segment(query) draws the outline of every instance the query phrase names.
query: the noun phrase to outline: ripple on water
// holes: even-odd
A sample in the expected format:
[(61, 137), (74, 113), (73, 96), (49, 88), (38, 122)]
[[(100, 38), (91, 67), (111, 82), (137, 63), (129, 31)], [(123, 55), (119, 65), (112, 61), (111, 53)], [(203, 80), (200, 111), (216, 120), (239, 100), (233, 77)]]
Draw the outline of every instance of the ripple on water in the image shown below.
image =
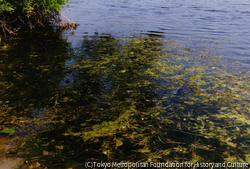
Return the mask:
[[(227, 51), (225, 58), (231, 57), (232, 58), (238, 58), (238, 60), (250, 60), (249, 56), (245, 53), (250, 53), (250, 48), (244, 46), (244, 41), (249, 41), (249, 20), (250, 13), (248, 8), (250, 4), (249, 5), (249, 0), (234, 1), (236, 0), (213, 0), (209, 1), (205, 0), (192, 0), (185, 2), (182, 0), (167, 2), (163, 0), (156, 0), (152, 1), (148, 0), (143, 1), (139, 0), (133, 1), (134, 0), (121, 1), (109, 0), (103, 1), (99, 0), (91, 1), (73, 0), (70, 7), (71, 11), (68, 13), (66, 8), (63, 12), (64, 15), (73, 21), (78, 22), (80, 25), (75, 32), (75, 36), (81, 37), (83, 32), (88, 32), (89, 35), (96, 33), (94, 32), (112, 34), (112, 36), (128, 36), (145, 32), (156, 31), (154, 32), (160, 31), (159, 36), (163, 36), (167, 39), (170, 37), (177, 37), (185, 43), (191, 38), (199, 38), (203, 40), (208, 40), (212, 39), (217, 41), (221, 41), (224, 45), (220, 46), (222, 50)], [(244, 53), (239, 52), (235, 56), (235, 50), (240, 50), (240, 48), (232, 48), (232, 46), (239, 46), (244, 47)]]

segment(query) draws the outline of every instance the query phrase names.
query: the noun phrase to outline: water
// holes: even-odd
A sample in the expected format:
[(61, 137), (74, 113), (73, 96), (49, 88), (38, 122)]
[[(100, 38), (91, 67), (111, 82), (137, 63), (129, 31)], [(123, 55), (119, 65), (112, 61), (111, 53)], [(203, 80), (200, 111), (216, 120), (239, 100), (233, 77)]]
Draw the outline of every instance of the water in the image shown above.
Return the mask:
[[(225, 68), (227, 72), (239, 73), (240, 66), (234, 62), (241, 62), (247, 66), (250, 62), (249, 53), (249, 39), (248, 22), (250, 14), (250, 3), (245, 0), (238, 2), (234, 0), (222, 1), (194, 1), (134, 0), (121, 1), (115, 0), (99, 0), (91, 1), (73, 0), (69, 9), (63, 9), (62, 14), (71, 20), (80, 24), (77, 29), (62, 32), (58, 31), (41, 31), (25, 32), (8, 39), (2, 38), (0, 45), (0, 107), (1, 113), (0, 124), (7, 123), (1, 129), (17, 124), (21, 126), (20, 131), (36, 137), (30, 143), (31, 150), (25, 153), (33, 158), (42, 154), (47, 157), (57, 151), (59, 145), (63, 146), (65, 152), (72, 152), (67, 159), (77, 159), (81, 162), (88, 158), (89, 152), (96, 152), (96, 147), (75, 138), (66, 134), (84, 131), (91, 133), (92, 124), (104, 131), (105, 126), (98, 127), (103, 121), (116, 121), (123, 112), (128, 113), (126, 120), (121, 122), (122, 130), (135, 123), (142, 127), (146, 120), (149, 131), (154, 126), (156, 131), (161, 134), (156, 137), (162, 140), (155, 144), (159, 149), (166, 146), (166, 154), (173, 150), (175, 155), (169, 159), (183, 159), (187, 161), (195, 157), (182, 155), (185, 148), (189, 152), (194, 151), (187, 146), (176, 155), (179, 145), (174, 143), (186, 141), (196, 147), (205, 148), (198, 144), (210, 145), (214, 148), (210, 152), (223, 150), (230, 151), (226, 146), (232, 143), (249, 146), (248, 140), (246, 124), (250, 124), (247, 112), (249, 96), (248, 90), (242, 92), (247, 86), (249, 74), (242, 73), (238, 76), (225, 75), (220, 70)], [(131, 146), (134, 140), (140, 143), (147, 132), (142, 132), (134, 127), (136, 134), (125, 142), (117, 141), (113, 131), (119, 131), (115, 122), (111, 132), (106, 128), (104, 135), (96, 129), (94, 136), (102, 141), (114, 141), (117, 147), (113, 151), (118, 151), (122, 144)], [(162, 80), (153, 80), (151, 77), (155, 69), (164, 70), (168, 77), (178, 74), (175, 80), (169, 82), (168, 89), (161, 87)], [(201, 87), (203, 92), (209, 97), (218, 101), (212, 102), (208, 100), (197, 99), (195, 95), (202, 83), (195, 82), (196, 74), (212, 82)], [(173, 61), (173, 65), (165, 65), (154, 57), (166, 52), (172, 54), (176, 52), (179, 57), (167, 58)], [(165, 121), (155, 124), (148, 117), (149, 112), (163, 112), (163, 116), (169, 118)], [(227, 111), (228, 121), (220, 120), (225, 117), (216, 118), (210, 114), (217, 114), (221, 107)], [(123, 42), (119, 40), (134, 36), (157, 37), (153, 39), (135, 39)], [(103, 149), (101, 153), (92, 155), (98, 160), (106, 159), (107, 150)], [(208, 55), (222, 56), (223, 60), (217, 60), (212, 57), (202, 57)], [(65, 162), (60, 157), (51, 163), (58, 164)], [(156, 102), (164, 95), (165, 102), (161, 105)], [(189, 72), (184, 69), (197, 67), (197, 71)], [(206, 140), (207, 136), (220, 141), (220, 144), (215, 141)], [(240, 124), (236, 131), (229, 125)], [(239, 129), (244, 138), (235, 139), (238, 135)], [(48, 117), (43, 116), (39, 120), (39, 113), (47, 113)], [(206, 129), (210, 126), (209, 131), (199, 127), (206, 123)], [(232, 113), (238, 112), (241, 118), (236, 118)], [(157, 131), (168, 127), (167, 133)], [(80, 155), (73, 152), (81, 148)], [(172, 75), (167, 68), (175, 70)], [(178, 64), (184, 64), (183, 68), (178, 68)], [(45, 118), (53, 119), (46, 123)], [(201, 69), (208, 73), (202, 75)], [(123, 122), (130, 120), (129, 125)], [(96, 138), (96, 145), (100, 144)], [(172, 140), (175, 145), (169, 144)], [(167, 40), (167, 45), (162, 42)], [(200, 156), (206, 153), (200, 152)], [(243, 71), (248, 72), (248, 68)], [(131, 140), (131, 145), (127, 143)], [(220, 153), (218, 157), (222, 159)]]
[[(163, 36), (166, 38), (177, 39), (184, 43), (188, 43), (194, 46), (199, 46), (204, 45), (204, 41), (211, 43), (218, 44), (222, 52), (221, 56), (227, 58), (240, 61), (246, 64), (250, 64), (250, 47), (250, 34), (249, 30), (250, 16), (250, 2), (247, 0), (210, 0), (212, 1), (202, 0), (198, 1), (194, 0), (174, 0), (176, 1), (156, 0), (152, 1), (148, 0), (128, 0), (124, 1), (110, 0), (102, 1), (104, 0), (87, 1), (77, 0), (73, 0), (70, 5), (69, 9), (64, 9), (61, 13), (71, 20), (80, 24), (74, 34), (69, 37), (71, 42), (81, 38), (83, 35), (106, 34), (111, 34), (112, 36), (150, 34), (154, 34)], [(190, 38), (193, 42), (190, 43)]]

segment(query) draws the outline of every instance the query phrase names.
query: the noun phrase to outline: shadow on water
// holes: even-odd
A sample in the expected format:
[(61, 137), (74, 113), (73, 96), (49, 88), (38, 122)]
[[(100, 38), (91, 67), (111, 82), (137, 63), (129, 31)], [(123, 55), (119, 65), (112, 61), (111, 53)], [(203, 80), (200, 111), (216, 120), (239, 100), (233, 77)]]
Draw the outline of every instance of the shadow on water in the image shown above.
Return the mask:
[[(16, 127), (16, 147), (12, 149), (11, 153), (24, 157), (29, 166), (38, 167), (62, 168), (67, 167), (81, 168), (87, 161), (150, 162), (201, 162), (206, 161), (220, 162), (240, 158), (247, 161), (249, 156), (237, 154), (248, 154), (241, 148), (248, 146), (247, 138), (248, 124), (248, 101), (249, 93), (244, 89), (248, 88), (246, 78), (247, 74), (242, 72), (232, 77), (234, 72), (221, 69), (218, 65), (226, 63), (214, 57), (197, 54), (189, 48), (181, 48), (173, 42), (163, 42), (159, 36), (135, 37), (116, 39), (109, 35), (101, 36), (84, 36), (79, 48), (73, 48), (56, 32), (38, 32), (31, 34), (27, 33), (3, 42), (0, 47), (1, 53), (0, 87), (1, 97), (1, 129), (12, 127)], [(241, 118), (235, 120), (236, 111)], [(243, 81), (245, 86), (240, 86)]]
[(46, 107), (48, 103), (48, 99), (50, 99), (59, 88), (61, 82), (64, 76), (64, 72), (65, 62), (68, 58), (69, 45), (60, 36), (60, 34), (53, 32), (36, 32), (34, 33), (24, 33), (19, 36), (11, 38), (1, 44), (1, 85), (3, 89), (1, 93), (2, 98), (2, 103), (8, 102), (8, 106), (13, 107), (19, 111), (24, 111), (30, 104), (34, 104), (35, 108), (39, 108)]
[(65, 70), (65, 62), (69, 57), (68, 53), (71, 45), (67, 43), (65, 39), (62, 39), (60, 31), (36, 31), (32, 32), (20, 33), (19, 35), (3, 39), (0, 45), (0, 113), (0, 130), (12, 127), (16, 127), (16, 131), (22, 130), (22, 133), (30, 133), (33, 127), (29, 126), (29, 124), (39, 111), (35, 110), (42, 110), (46, 107), (52, 104), (53, 97), (60, 89), (60, 84), (65, 75), (64, 68)]

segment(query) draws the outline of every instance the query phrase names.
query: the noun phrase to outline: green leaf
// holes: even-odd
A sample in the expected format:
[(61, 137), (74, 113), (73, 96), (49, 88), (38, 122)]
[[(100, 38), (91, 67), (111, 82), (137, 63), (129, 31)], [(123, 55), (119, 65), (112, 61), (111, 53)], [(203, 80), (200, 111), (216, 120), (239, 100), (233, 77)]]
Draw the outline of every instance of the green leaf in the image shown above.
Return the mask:
[(5, 129), (1, 131), (0, 132), (1, 133), (11, 134), (15, 132), (15, 128), (7, 128), (9, 129)]

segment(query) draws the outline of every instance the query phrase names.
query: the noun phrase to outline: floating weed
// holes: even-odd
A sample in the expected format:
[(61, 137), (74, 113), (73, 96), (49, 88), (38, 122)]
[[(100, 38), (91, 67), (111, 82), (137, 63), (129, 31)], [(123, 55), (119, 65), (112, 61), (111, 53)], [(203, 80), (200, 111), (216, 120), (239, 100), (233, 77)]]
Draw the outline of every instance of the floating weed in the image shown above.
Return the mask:
[(15, 132), (15, 128), (9, 128), (7, 129), (1, 130), (0, 133), (11, 134), (13, 134)]

